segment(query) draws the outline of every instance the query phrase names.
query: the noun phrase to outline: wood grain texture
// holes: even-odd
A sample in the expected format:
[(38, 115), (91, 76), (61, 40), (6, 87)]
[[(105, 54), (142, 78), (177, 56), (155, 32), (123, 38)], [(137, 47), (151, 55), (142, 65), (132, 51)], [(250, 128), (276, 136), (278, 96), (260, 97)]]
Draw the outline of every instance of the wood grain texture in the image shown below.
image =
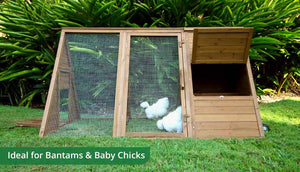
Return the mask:
[(258, 137), (260, 136), (258, 130), (254, 129), (241, 129), (237, 130), (198, 130), (197, 133), (196, 138), (229, 138), (236, 137), (240, 138), (251, 137)]
[(196, 114), (209, 113), (215, 114), (219, 113), (223, 114), (227, 113), (228, 114), (242, 113), (247, 114), (254, 114), (255, 112), (255, 111), (254, 107), (229, 107), (225, 106), (221, 107), (219, 106), (203, 107), (195, 106), (195, 112)]
[(197, 130), (238, 130), (243, 129), (241, 130), (248, 129), (252, 129), (257, 130), (257, 123), (255, 122), (251, 122), (245, 121), (247, 122), (241, 121), (231, 121), (227, 122), (227, 121), (225, 122), (196, 122)]
[(179, 78), (181, 87), (180, 92), (181, 105), (182, 109), (182, 122), (183, 134), (186, 138), (188, 134), (187, 125), (187, 120), (186, 120), (189, 116), (187, 112), (187, 106), (185, 93), (186, 89), (185, 80), (184, 62), (183, 55), (183, 51), (184, 41), (182, 37), (184, 37), (182, 32), (178, 33), (177, 32), (178, 50), (178, 57), (179, 73)]
[[(65, 40), (65, 32), (63, 31), (62, 30), (59, 43), (55, 62), (50, 85), (46, 103), (42, 121), (40, 131), (38, 135), (42, 137), (49, 133), (58, 128), (59, 118), (59, 104), (58, 100), (59, 96), (58, 91), (59, 87), (58, 80), (59, 66), (61, 57), (63, 52), (62, 52)], [(52, 122), (50, 124), (49, 120), (50, 121)]]
[(210, 100), (214, 100), (229, 101), (244, 100), (253, 100), (253, 97), (251, 96), (194, 96), (193, 99), (194, 97), (194, 101)]
[(117, 74), (115, 104), (114, 117), (113, 136), (123, 136), (125, 135), (126, 125), (126, 119), (127, 107), (127, 99), (125, 100), (126, 102), (123, 102), (125, 98), (124, 97), (124, 90), (126, 95), (128, 91), (123, 88), (124, 84), (129, 83), (125, 80), (125, 76), (126, 68), (129, 66), (126, 66), (129, 61), (128, 57), (125, 56), (127, 46), (125, 45), (128, 43), (127, 39), (127, 35), (125, 31), (122, 31), (120, 34), (119, 46), (118, 61), (118, 65)]
[(183, 65), (184, 73), (185, 91), (186, 108), (186, 112), (187, 132), (187, 136), (189, 137), (193, 137), (193, 123), (192, 119), (193, 113), (193, 89), (192, 82), (191, 65), (190, 67), (191, 61), (191, 55), (192, 51), (189, 50), (189, 47), (192, 47), (192, 44), (189, 43), (189, 41), (193, 35), (192, 32), (188, 32), (190, 33), (183, 33), (183, 39), (182, 37), (184, 43), (182, 51), (183, 55)]
[(245, 47), (246, 44), (248, 39), (246, 38), (233, 38), (229, 39), (225, 38), (202, 38), (197, 40), (197, 45), (200, 46), (234, 46), (239, 45)]
[(193, 43), (192, 64), (209, 64), (213, 63), (215, 64), (246, 63), (247, 61), (249, 48), (251, 43), (251, 38), (253, 30), (252, 28), (195, 28), (194, 32)]
[(259, 108), (259, 106), (257, 100), (257, 96), (254, 83), (253, 78), (250, 62), (250, 61), (248, 58), (247, 64), (247, 68), (249, 80), (251, 88), (251, 90), (253, 98), (252, 100), (253, 100), (257, 122), (258, 127), (260, 136), (263, 137), (265, 136), (263, 129), (263, 125), (261, 119)]
[(229, 101), (231, 100), (225, 101), (219, 100), (215, 101), (209, 100), (205, 100), (207, 101), (197, 101), (194, 103), (195, 107), (200, 107), (198, 108), (205, 107), (253, 107), (253, 105), (254, 105), (252, 100), (235, 101)]
[(209, 113), (207, 114), (197, 115), (197, 112), (195, 112), (196, 114), (194, 118), (195, 122), (212, 121), (245, 121), (256, 121), (256, 118), (255, 113), (251, 114), (241, 114), (243, 113), (237, 114), (213, 114), (213, 115)]

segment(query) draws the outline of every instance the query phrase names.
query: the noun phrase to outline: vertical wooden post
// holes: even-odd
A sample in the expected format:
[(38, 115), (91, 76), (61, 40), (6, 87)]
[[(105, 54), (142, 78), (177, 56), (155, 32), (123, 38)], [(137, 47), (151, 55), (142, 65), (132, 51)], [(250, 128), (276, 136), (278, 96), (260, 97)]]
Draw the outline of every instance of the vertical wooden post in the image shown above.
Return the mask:
[[(125, 76), (125, 71), (128, 66), (126, 66), (127, 64), (127, 57), (125, 56), (127, 40), (126, 39), (127, 36), (126, 31), (120, 31), (119, 47), (118, 60), (117, 78), (116, 85), (115, 104), (114, 117), (113, 132), (113, 136), (125, 136), (126, 124), (126, 119), (122, 119), (126, 117), (127, 109), (127, 98), (124, 94), (128, 92), (125, 87), (126, 83)], [(126, 102), (123, 101), (126, 100)]]
[(186, 98), (186, 81), (185, 83), (186, 78), (185, 67), (184, 63), (185, 59), (184, 58), (186, 57), (183, 51), (184, 48), (182, 47), (185, 47), (184, 43), (184, 31), (177, 35), (179, 36), (177, 37), (178, 41), (178, 54), (179, 58), (178, 60), (179, 70), (180, 76), (179, 74), (180, 86), (180, 95), (181, 99), (182, 115), (183, 133), (186, 138), (188, 135), (188, 130), (187, 128), (189, 124), (188, 123), (189, 114), (186, 110), (190, 107), (187, 107)]
[(193, 137), (193, 126), (192, 122), (193, 112), (193, 92), (192, 83), (191, 64), (191, 57), (188, 55), (191, 54), (187, 52), (193, 47), (189, 47), (189, 42), (192, 40), (189, 40), (189, 34), (193, 34), (188, 32), (190, 31), (184, 31), (183, 34), (183, 42), (184, 40), (183, 49), (183, 60), (185, 85), (185, 94), (186, 104), (187, 132), (187, 136), (189, 137)]

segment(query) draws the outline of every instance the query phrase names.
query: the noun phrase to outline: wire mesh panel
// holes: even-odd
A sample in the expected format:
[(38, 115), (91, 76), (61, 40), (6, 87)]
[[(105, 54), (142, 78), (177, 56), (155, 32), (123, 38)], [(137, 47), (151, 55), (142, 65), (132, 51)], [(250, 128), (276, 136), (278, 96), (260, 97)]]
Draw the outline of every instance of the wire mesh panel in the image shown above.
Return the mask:
[[(180, 88), (178, 46), (178, 40), (177, 36), (131, 36), (130, 47), (129, 78), (129, 86), (127, 116), (128, 122), (127, 120), (126, 132), (177, 132), (182, 133), (181, 111)], [(176, 129), (170, 130), (168, 129), (169, 126)]]
[[(55, 132), (53, 135), (86, 136), (112, 135), (115, 98), (117, 68), (119, 41), (119, 34), (108, 34), (104, 33), (98, 34), (79, 34), (68, 33), (66, 36), (64, 48), (68, 58), (62, 58), (60, 63), (60, 78), (69, 78), (67, 79), (60, 79), (60, 118), (61, 122), (67, 121), (65, 125)], [(72, 121), (72, 113), (75, 113), (74, 107), (79, 109), (79, 117)]]
[(68, 99), (69, 89), (60, 89), (60, 102), (59, 100), (60, 104), (60, 122), (67, 123), (69, 119), (68, 118), (68, 113), (69, 115), (68, 108)]

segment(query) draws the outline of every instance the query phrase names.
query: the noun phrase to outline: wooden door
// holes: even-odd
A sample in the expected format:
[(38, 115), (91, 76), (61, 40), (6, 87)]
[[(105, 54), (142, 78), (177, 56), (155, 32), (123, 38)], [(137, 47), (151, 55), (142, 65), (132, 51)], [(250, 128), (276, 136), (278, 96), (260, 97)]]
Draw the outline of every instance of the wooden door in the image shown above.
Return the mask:
[[(186, 104), (184, 88), (183, 50), (182, 47), (182, 30), (152, 30), (147, 30), (125, 31), (121, 35), (123, 42), (122, 55), (119, 62), (118, 84), (117, 89), (120, 90), (116, 97), (119, 101), (120, 106), (117, 111), (118, 115), (117, 129), (116, 136), (128, 136), (154, 138), (152, 137), (178, 138), (187, 137), (187, 125), (186, 121), (183, 117), (186, 112)], [(158, 129), (156, 121), (164, 119), (162, 118), (175, 110), (179, 111), (178, 106), (181, 106), (181, 116), (182, 130), (170, 132)], [(164, 115), (153, 117), (149, 116), (145, 107), (140, 107), (143, 102), (151, 105), (147, 108), (156, 107), (158, 111), (165, 108), (166, 110)], [(164, 106), (166, 97), (169, 103), (168, 107)], [(159, 101), (158, 106), (152, 105)], [(152, 114), (155, 116), (155, 109)]]

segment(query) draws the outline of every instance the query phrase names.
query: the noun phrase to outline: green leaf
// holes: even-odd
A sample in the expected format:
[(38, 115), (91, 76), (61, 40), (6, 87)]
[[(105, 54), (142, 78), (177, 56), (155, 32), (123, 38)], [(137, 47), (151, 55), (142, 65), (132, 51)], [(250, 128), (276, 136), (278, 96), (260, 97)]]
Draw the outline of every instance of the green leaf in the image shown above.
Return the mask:
[(252, 16), (256, 13), (265, 11), (270, 9), (270, 7), (263, 7), (258, 9), (252, 10), (249, 12), (243, 15), (241, 18), (242, 19), (249, 18), (247, 17)]
[(106, 88), (113, 82), (110, 81), (104, 81), (106, 82), (97, 83), (97, 86), (91, 90), (94, 90), (93, 96), (96, 97)]
[(256, 51), (264, 54), (267, 55), (267, 56), (272, 58), (272, 59), (276, 60), (276, 58), (274, 56), (267, 52), (263, 50), (259, 49)]
[(74, 46), (70, 46), (70, 51), (81, 52), (90, 54), (97, 55), (98, 57), (99, 53), (98, 52), (91, 49), (78, 47)]
[(0, 81), (11, 80), (16, 79), (16, 78), (31, 74), (36, 73), (40, 73), (41, 71), (41, 70), (37, 68), (33, 68), (32, 70), (25, 70), (17, 72), (14, 73), (7, 76), (0, 76)]
[(83, 25), (70, 21), (57, 19), (55, 21), (62, 26), (66, 27), (64, 26), (74, 27), (72, 26), (79, 27), (85, 27)]
[(252, 45), (265, 44), (272, 44), (279, 45), (283, 45), (285, 44), (280, 41), (274, 38), (269, 37), (265, 36), (263, 37), (256, 37), (252, 39)]
[(35, 90), (29, 93), (20, 101), (19, 105), (23, 105), (25, 103), (27, 104), (24, 106), (29, 107), (30, 104), (34, 96), (39, 93), (43, 91), (42, 89), (38, 89), (36, 90)]
[(158, 84), (162, 84), (163, 79), (164, 75), (164, 72), (162, 72), (158, 71), (157, 74), (158, 80)]
[(35, 39), (35, 37), (25, 34), (21, 33), (22, 32), (17, 32), (5, 30), (2, 30), (3, 33), (13, 36), (24, 37), (32, 39)]
[(5, 49), (12, 50), (16, 50), (21, 52), (32, 53), (39, 53), (39, 51), (30, 49), (22, 48), (16, 45), (9, 43), (0, 43), (0, 48)]
[(111, 1), (109, 2), (104, 5), (99, 9), (97, 11), (95, 14), (95, 17), (100, 17), (103, 13), (104, 11), (111, 7), (112, 7), (112, 5), (116, 3), (115, 1)]

